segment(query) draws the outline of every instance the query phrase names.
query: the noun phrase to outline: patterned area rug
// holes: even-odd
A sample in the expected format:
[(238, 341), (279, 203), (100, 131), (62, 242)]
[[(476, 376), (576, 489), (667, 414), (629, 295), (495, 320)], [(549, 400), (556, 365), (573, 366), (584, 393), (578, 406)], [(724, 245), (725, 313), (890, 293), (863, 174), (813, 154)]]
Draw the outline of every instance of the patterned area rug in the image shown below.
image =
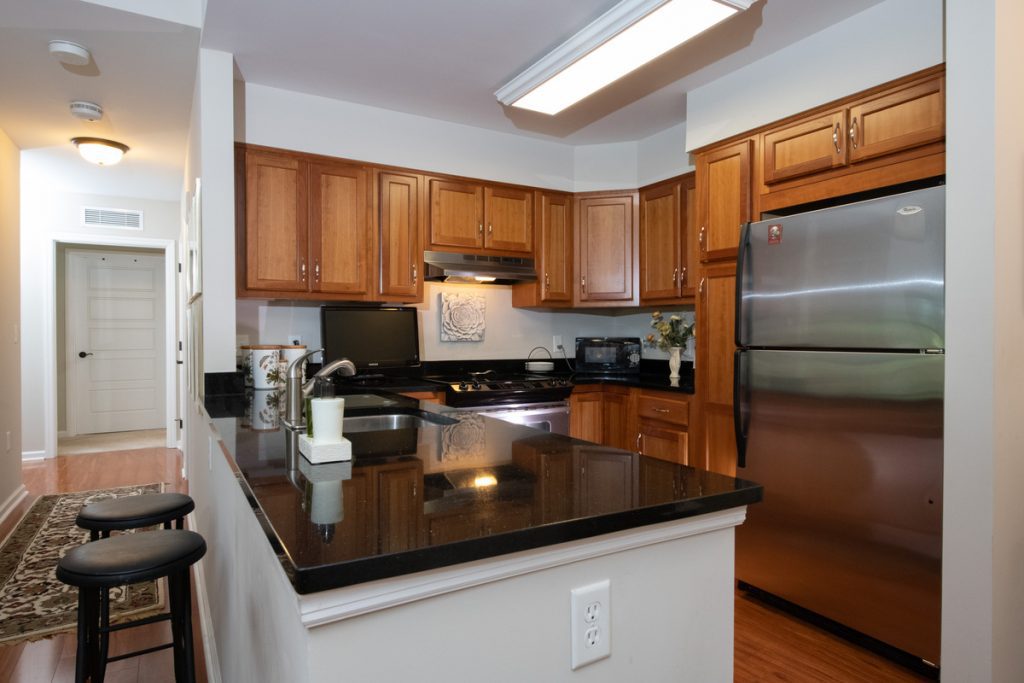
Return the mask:
[[(160, 483), (137, 486), (42, 496), (34, 504), (0, 548), (0, 646), (40, 639), (77, 628), (77, 589), (62, 583), (55, 576), (56, 563), (69, 550), (88, 541), (90, 533), (75, 526), (75, 519), (82, 505), (106, 499), (162, 491)], [(158, 612), (163, 608), (161, 591), (157, 580), (110, 590), (111, 622), (142, 618)]]

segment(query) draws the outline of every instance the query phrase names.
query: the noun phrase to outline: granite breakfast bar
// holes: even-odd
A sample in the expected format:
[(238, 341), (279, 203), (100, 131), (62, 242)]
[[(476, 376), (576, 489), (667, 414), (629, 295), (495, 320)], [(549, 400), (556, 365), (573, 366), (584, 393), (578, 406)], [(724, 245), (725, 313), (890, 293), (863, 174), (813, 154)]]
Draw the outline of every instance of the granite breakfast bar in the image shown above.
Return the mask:
[[(297, 453), (287, 430), (257, 431), (242, 416), (242, 402), (208, 403), (211, 486), (216, 486), (214, 535), (232, 542), (234, 551), (215, 560), (205, 573), (229, 592), (227, 613), (249, 624), (242, 639), (217, 632), (220, 659), (230, 655), (241, 680), (393, 680), (414, 676), (431, 680), (732, 680), (733, 528), (744, 520), (746, 505), (760, 500), (759, 485), (387, 393), (348, 396), (345, 436), (353, 441), (352, 463), (312, 466)], [(611, 656), (573, 672), (570, 665), (569, 597), (571, 589), (609, 578)]]

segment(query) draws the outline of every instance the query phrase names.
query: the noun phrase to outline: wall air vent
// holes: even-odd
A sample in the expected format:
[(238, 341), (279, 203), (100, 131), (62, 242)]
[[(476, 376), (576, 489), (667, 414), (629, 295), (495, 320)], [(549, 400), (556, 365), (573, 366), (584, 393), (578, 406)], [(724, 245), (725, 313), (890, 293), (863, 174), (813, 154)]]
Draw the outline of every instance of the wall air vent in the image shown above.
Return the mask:
[(143, 211), (93, 207), (82, 207), (82, 227), (93, 227), (143, 230)]

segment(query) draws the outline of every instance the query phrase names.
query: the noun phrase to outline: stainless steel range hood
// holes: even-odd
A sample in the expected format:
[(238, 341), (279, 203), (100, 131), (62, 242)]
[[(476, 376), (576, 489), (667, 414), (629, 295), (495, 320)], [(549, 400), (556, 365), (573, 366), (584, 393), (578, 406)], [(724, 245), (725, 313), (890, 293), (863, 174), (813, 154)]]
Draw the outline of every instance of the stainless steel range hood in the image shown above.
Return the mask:
[(476, 284), (512, 284), (536, 281), (534, 259), (530, 258), (480, 255), (450, 252), (426, 251), (423, 256), (426, 265), (425, 280), (430, 281)]

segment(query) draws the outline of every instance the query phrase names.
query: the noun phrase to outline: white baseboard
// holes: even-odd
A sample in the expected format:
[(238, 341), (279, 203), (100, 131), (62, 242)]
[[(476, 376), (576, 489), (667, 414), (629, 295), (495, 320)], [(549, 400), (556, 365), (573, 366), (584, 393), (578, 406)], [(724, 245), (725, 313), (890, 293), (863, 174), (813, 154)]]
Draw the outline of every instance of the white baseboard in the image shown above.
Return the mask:
[[(196, 596), (207, 676), (208, 683), (221, 683), (219, 663), (208, 596), (206, 588), (205, 575), (203, 570), (204, 562), (201, 558), (194, 566), (193, 583)], [(187, 519), (189, 528), (194, 529), (194, 522), (190, 514)]]
[(36, 451), (24, 451), (22, 454), (22, 461), (30, 461), (41, 460), (46, 459), (47, 455), (45, 450), (40, 450)]
[(0, 505), (0, 525), (2, 525), (7, 519), (29, 494), (27, 489), (23, 483)]

